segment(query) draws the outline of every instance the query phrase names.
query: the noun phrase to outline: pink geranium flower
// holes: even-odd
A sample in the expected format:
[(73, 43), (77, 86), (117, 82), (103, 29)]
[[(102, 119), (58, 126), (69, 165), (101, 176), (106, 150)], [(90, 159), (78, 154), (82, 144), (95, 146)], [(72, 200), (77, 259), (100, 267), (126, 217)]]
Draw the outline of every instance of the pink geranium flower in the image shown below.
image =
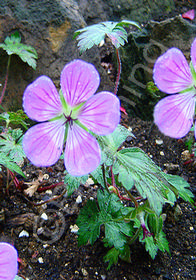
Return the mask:
[(15, 248), (9, 244), (4, 242), (0, 242), (0, 280), (13, 280), (15, 277), (17, 273), (18, 266), (17, 261), (17, 252)]
[(96, 139), (91, 132), (100, 135), (106, 135), (112, 133), (119, 123), (120, 117), (120, 105), (119, 100), (114, 94), (104, 91), (94, 95), (99, 85), (100, 81), (99, 74), (93, 65), (81, 60), (75, 60), (65, 66), (61, 74), (61, 89), (59, 94), (50, 78), (43, 76), (40, 77), (27, 87), (24, 93), (23, 102), (23, 106), (25, 111), (30, 118), (41, 123), (34, 126), (29, 129), (24, 136), (23, 141), (23, 146), (25, 154), (34, 165), (39, 166), (49, 166), (55, 164), (59, 158), (63, 150), (64, 142), (65, 144), (64, 163), (67, 170), (72, 176), (80, 176), (90, 173), (100, 165), (101, 153), (99, 145)]
[[(183, 54), (179, 49), (175, 48), (171, 48), (165, 53), (159, 57), (154, 66), (153, 75), (155, 83), (160, 90), (166, 93), (171, 95), (160, 100), (155, 107), (154, 112), (154, 120), (160, 131), (166, 135), (177, 139), (182, 137), (186, 135), (192, 127), (194, 119), (195, 111), (196, 85), (196, 39), (192, 42), (191, 51), (191, 62), (189, 67), (186, 59)], [(196, 137), (196, 130), (195, 135)]]

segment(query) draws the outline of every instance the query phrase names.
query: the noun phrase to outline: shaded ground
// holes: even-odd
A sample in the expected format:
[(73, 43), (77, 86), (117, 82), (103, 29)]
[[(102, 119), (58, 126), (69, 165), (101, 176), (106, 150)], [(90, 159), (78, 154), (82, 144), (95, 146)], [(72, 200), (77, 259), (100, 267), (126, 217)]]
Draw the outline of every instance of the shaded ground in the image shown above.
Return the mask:
[[(61, 197), (56, 201), (51, 201), (43, 206), (35, 206), (34, 204), (51, 198), (63, 192), (63, 186), (57, 186), (54, 190), (35, 194), (28, 202), (23, 193), (11, 186), (9, 191), (9, 195), (5, 194), (6, 178), (4, 173), (0, 180), (0, 209), (1, 215), (0, 232), (0, 239), (13, 243), (17, 249), (21, 260), (20, 265), (19, 276), (29, 279), (47, 279), (51, 280), (70, 279), (100, 279), (104, 280), (149, 279), (196, 279), (196, 273), (195, 263), (196, 257), (196, 242), (195, 209), (190, 205), (179, 200), (175, 208), (165, 207), (167, 217), (164, 228), (170, 246), (171, 256), (166, 253), (159, 253), (153, 262), (141, 244), (135, 243), (131, 248), (131, 263), (120, 262), (108, 271), (107, 266), (102, 260), (107, 251), (100, 238), (93, 247), (89, 245), (78, 248), (77, 243), (77, 235), (71, 231), (70, 226), (74, 226), (80, 209), (90, 197), (96, 198), (97, 186), (91, 185), (80, 186), (70, 198)], [(165, 171), (182, 176), (190, 183), (192, 192), (196, 195), (196, 162), (188, 154), (186, 160), (183, 156), (186, 149), (185, 140), (175, 140), (163, 136), (151, 122), (141, 121), (138, 117), (123, 121), (132, 128), (137, 139), (126, 142), (127, 146), (139, 146)], [(44, 168), (40, 171), (45, 175), (43, 181), (47, 186), (63, 181), (63, 173), (64, 169), (63, 162), (59, 161), (53, 168)], [(51, 235), (46, 239), (39, 230), (41, 226), (39, 218), (42, 212), (50, 216), (51, 224), (47, 227), (55, 233), (51, 240)], [(38, 178), (40, 170), (27, 163), (23, 167), (29, 182)], [(176, 15), (193, 7), (193, 1), (176, 1)], [(18, 237), (23, 230), (29, 232), (29, 237)], [(76, 203), (77, 197), (81, 195), (82, 203)], [(155, 140), (163, 140), (162, 144), (158, 145)], [(57, 225), (59, 225), (59, 229), (55, 232)], [(53, 243), (55, 238), (59, 240)]]

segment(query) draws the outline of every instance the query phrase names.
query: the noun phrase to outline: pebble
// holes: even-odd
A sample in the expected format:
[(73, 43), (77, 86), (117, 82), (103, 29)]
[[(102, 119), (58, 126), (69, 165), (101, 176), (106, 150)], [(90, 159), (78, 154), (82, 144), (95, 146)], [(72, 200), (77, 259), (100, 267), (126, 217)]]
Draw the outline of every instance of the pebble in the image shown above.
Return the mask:
[(86, 269), (83, 268), (81, 269), (83, 276), (88, 276), (88, 271), (87, 273)]
[(160, 155), (163, 156), (165, 155), (163, 151), (160, 151)]
[(29, 233), (27, 231), (23, 230), (22, 230), (19, 235), (19, 238), (24, 237), (29, 237)]
[(162, 145), (163, 144), (163, 140), (161, 139), (156, 139), (155, 142), (157, 145)]
[(190, 160), (191, 158), (189, 150), (184, 150), (181, 154), (181, 159), (184, 161)]
[(76, 199), (76, 203), (78, 204), (82, 203), (82, 197), (79, 195)]
[(77, 233), (79, 229), (79, 228), (75, 223), (74, 225), (70, 225), (70, 229), (72, 233)]
[(48, 221), (48, 217), (46, 213), (42, 213), (41, 218), (46, 221), (47, 219)]
[(40, 264), (44, 263), (44, 261), (42, 257), (40, 257), (39, 256), (38, 261)]

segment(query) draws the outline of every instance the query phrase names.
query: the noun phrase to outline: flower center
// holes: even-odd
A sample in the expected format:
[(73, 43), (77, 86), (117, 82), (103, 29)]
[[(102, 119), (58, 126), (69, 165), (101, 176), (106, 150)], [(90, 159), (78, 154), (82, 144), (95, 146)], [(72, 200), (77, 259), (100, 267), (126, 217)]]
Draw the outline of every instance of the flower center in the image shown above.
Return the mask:
[(67, 116), (63, 113), (64, 116), (66, 120), (65, 121), (63, 124), (64, 125), (67, 123), (69, 123), (70, 127), (73, 125), (73, 121), (74, 121), (78, 120), (71, 117), (72, 112), (72, 110), (68, 116)]

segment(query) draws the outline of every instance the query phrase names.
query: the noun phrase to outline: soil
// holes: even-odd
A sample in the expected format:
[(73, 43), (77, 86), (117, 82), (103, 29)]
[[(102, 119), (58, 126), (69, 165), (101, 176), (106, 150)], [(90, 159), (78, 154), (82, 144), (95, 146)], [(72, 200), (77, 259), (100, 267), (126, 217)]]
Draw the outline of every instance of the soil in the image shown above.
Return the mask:
[[(164, 226), (164, 231), (170, 246), (170, 254), (159, 252), (153, 261), (141, 244), (136, 242), (131, 248), (131, 263), (120, 262), (107, 271), (107, 264), (102, 259), (108, 250), (103, 246), (102, 237), (93, 246), (89, 245), (78, 247), (77, 242), (77, 235), (74, 231), (77, 217), (80, 210), (87, 200), (92, 197), (96, 199), (97, 185), (82, 184), (70, 197), (61, 196), (66, 186), (59, 184), (64, 178), (64, 168), (63, 161), (59, 160), (57, 164), (49, 168), (35, 168), (26, 160), (23, 169), (29, 182), (39, 179), (43, 187), (57, 184), (56, 188), (38, 193), (37, 191), (30, 199), (25, 195), (23, 189), (29, 187), (22, 184), (22, 178), (18, 177), (20, 182), (21, 190), (17, 189), (11, 183), (8, 195), (5, 191), (6, 183), (6, 172), (0, 173), (0, 240), (12, 243), (18, 251), (19, 257), (19, 269), (18, 273), (22, 278), (31, 280), (42, 279), (56, 280), (65, 279), (88, 279), (116, 280), (175, 279), (196, 279), (196, 270), (195, 266), (196, 254), (196, 243), (195, 208), (189, 204), (179, 199), (174, 208), (165, 207), (166, 219)], [(182, 176), (189, 182), (192, 191), (196, 196), (196, 161), (187, 150), (186, 141), (194, 136), (191, 131), (182, 141), (163, 136), (152, 122), (142, 120), (138, 117), (129, 116), (127, 119), (124, 115), (121, 122), (131, 127), (136, 138), (126, 141), (126, 146), (137, 146), (144, 150), (165, 172)], [(176, 1), (176, 15), (181, 8), (183, 12), (193, 7), (190, 1)], [(46, 214), (49, 220), (43, 223)], [(50, 200), (56, 196), (60, 196), (55, 200)], [(49, 201), (39, 206), (42, 201)], [(45, 225), (45, 232), (40, 231)], [(24, 236), (27, 232), (30, 236)], [(48, 229), (48, 236), (45, 235)]]

